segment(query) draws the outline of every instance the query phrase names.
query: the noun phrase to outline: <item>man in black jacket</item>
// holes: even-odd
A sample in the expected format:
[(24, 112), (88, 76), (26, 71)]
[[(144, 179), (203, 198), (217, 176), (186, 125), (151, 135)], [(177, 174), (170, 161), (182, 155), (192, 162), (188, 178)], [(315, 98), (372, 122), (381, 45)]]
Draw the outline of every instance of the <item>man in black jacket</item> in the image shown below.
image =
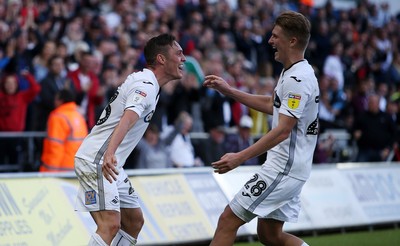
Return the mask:
[(353, 135), (357, 143), (358, 149), (358, 153), (356, 161), (361, 162), (375, 162), (386, 161), (395, 141), (396, 133), (396, 127), (395, 123), (388, 113), (382, 112), (379, 108), (379, 96), (374, 94), (368, 97), (368, 110), (361, 114), (359, 116), (355, 121)]

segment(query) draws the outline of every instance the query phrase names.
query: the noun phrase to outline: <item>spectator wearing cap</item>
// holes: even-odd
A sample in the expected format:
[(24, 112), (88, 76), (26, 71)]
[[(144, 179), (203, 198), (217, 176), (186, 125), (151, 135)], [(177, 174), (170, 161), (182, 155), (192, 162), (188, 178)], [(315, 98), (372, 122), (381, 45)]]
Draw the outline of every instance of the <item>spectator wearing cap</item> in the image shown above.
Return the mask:
[[(238, 152), (248, 147), (254, 143), (254, 141), (251, 135), (251, 129), (253, 126), (253, 121), (251, 117), (247, 115), (243, 115), (240, 120), (237, 133), (231, 133), (226, 135), (225, 144), (225, 148), (227, 152)], [(252, 158), (243, 163), (242, 165), (258, 165), (258, 159), (256, 158)]]

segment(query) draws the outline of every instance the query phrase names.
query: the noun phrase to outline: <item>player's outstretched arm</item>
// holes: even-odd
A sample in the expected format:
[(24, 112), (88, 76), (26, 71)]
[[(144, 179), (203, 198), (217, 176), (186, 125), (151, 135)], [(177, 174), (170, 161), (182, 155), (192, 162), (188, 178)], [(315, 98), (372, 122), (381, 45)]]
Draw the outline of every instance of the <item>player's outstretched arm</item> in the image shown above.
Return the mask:
[(207, 75), (203, 84), (203, 86), (214, 89), (227, 96), (247, 106), (263, 113), (272, 114), (273, 110), (273, 99), (271, 96), (259, 95), (255, 95), (248, 93), (242, 91), (232, 87), (222, 78), (214, 75)]
[(297, 122), (296, 118), (280, 114), (278, 126), (273, 129), (252, 145), (245, 149), (239, 152), (235, 153), (228, 153), (224, 155), (221, 159), (217, 161), (212, 163), (212, 167), (214, 168), (214, 172), (221, 174), (228, 172), (239, 166), (239, 165), (247, 160), (258, 156), (264, 153), (289, 137), (291, 132), (293, 128)]

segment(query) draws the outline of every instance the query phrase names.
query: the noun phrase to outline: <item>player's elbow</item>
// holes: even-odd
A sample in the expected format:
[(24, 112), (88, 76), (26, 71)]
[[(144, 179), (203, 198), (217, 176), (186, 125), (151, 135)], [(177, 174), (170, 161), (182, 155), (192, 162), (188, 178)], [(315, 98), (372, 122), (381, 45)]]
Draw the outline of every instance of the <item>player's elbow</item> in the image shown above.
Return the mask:
[(291, 134), (292, 130), (288, 128), (284, 128), (280, 133), (280, 139), (282, 139), (282, 141), (288, 138), (289, 138), (290, 134)]

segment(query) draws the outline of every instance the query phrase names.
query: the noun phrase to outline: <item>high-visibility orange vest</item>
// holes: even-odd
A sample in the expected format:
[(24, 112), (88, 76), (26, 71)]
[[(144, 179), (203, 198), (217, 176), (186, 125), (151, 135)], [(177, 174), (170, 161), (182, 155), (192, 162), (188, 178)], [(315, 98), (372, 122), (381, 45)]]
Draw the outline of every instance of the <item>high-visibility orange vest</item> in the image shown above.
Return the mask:
[(77, 150), (88, 133), (88, 129), (87, 124), (83, 116), (77, 111), (77, 105), (73, 102), (69, 102), (61, 105), (50, 113), (47, 123), (47, 135), (44, 141), (41, 159), (42, 163), (40, 167), (40, 172), (49, 172), (70, 171), (74, 171), (74, 157)]

